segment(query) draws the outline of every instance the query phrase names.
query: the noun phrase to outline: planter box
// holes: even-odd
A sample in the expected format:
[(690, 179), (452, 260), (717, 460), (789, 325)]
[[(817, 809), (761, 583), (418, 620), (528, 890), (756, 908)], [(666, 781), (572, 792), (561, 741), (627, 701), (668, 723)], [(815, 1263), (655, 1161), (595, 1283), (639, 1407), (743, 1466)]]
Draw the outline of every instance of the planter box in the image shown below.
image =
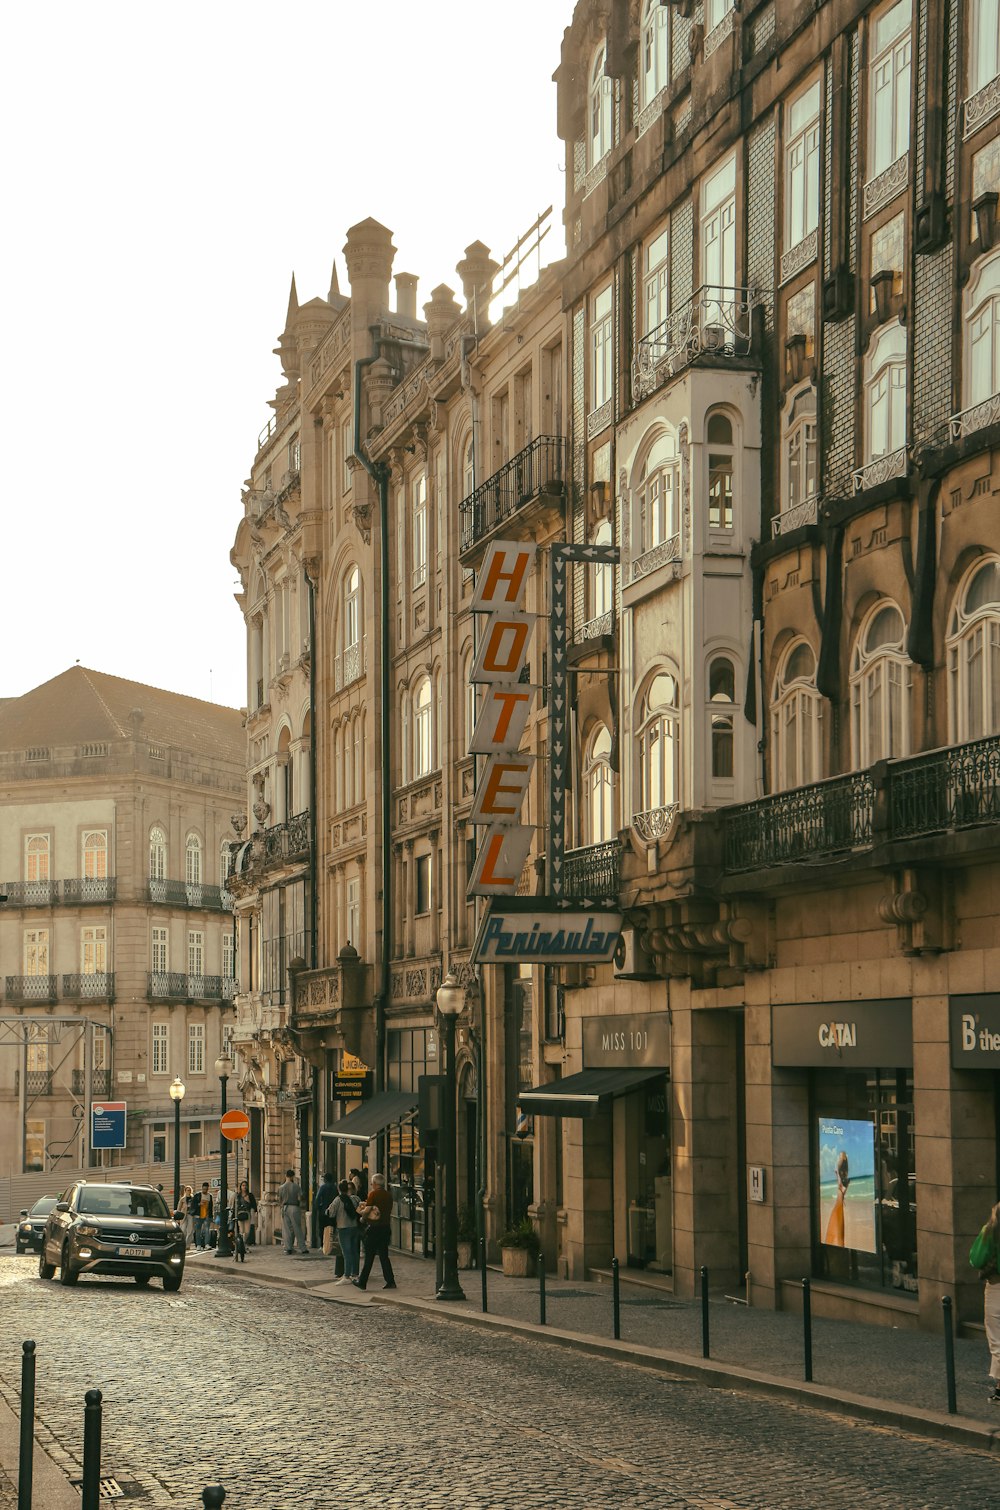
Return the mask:
[(529, 1248), (509, 1247), (501, 1247), (502, 1268), (504, 1275), (510, 1277), (529, 1277), (535, 1273), (535, 1255)]
[(457, 1265), (460, 1270), (471, 1270), (474, 1266), (473, 1260), (474, 1244), (470, 1241), (464, 1241), (460, 1240), (457, 1244)]

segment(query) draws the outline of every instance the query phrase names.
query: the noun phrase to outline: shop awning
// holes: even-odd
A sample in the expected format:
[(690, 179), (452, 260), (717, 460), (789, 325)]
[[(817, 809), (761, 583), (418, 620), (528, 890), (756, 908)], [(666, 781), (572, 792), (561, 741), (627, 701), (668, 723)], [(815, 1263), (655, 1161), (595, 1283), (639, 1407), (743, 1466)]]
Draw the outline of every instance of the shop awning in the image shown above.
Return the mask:
[(597, 1115), (604, 1105), (613, 1098), (627, 1093), (650, 1081), (660, 1078), (666, 1073), (665, 1068), (606, 1068), (586, 1070), (518, 1094), (517, 1102), (524, 1112), (539, 1115), (588, 1118)]
[(389, 1126), (407, 1119), (416, 1111), (418, 1104), (417, 1093), (388, 1091), (377, 1094), (347, 1116), (341, 1119), (330, 1129), (321, 1131), (321, 1138), (358, 1142), (367, 1142)]

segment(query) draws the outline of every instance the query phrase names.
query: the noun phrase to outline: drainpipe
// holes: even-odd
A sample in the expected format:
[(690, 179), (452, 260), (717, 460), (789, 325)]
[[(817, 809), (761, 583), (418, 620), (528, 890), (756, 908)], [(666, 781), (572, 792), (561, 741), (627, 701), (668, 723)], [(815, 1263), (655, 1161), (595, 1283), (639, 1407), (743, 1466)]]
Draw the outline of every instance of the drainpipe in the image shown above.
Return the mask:
[(385, 1070), (385, 1011), (390, 997), (393, 936), (392, 858), (391, 849), (391, 676), (389, 632), (388, 470), (383, 463), (373, 463), (362, 448), (360, 407), (362, 370), (377, 360), (382, 327), (374, 325), (370, 328), (374, 350), (371, 356), (356, 360), (354, 367), (354, 407), (353, 452), (375, 484), (378, 493), (380, 536), (380, 679), (381, 701), (380, 739), (381, 785), (381, 846), (382, 916), (382, 954), (378, 989), (375, 996), (376, 1064), (376, 1091), (384, 1090)]

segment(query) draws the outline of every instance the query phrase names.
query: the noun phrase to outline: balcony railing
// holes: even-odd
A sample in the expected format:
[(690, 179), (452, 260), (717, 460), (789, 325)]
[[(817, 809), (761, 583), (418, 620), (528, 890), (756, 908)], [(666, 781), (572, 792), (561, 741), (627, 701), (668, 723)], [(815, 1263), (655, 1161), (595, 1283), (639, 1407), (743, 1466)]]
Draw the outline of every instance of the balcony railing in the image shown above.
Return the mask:
[(67, 1001), (96, 1000), (110, 1001), (114, 999), (114, 972), (81, 972), (62, 975), (62, 998)]
[(565, 897), (588, 902), (610, 902), (617, 905), (621, 878), (621, 844), (617, 839), (605, 843), (578, 848), (565, 853), (563, 864), (563, 893)]
[(221, 887), (200, 883), (190, 883), (172, 880), (149, 878), (146, 884), (146, 892), (148, 900), (155, 903), (188, 907), (206, 910), (220, 910), (224, 907)]
[(62, 882), (62, 898), (65, 903), (75, 904), (90, 903), (103, 903), (115, 901), (116, 891), (116, 877), (83, 877), (67, 879)]
[(908, 468), (908, 448), (904, 446), (894, 451), (875, 458), (852, 473), (853, 487), (856, 494), (881, 485), (889, 481), (906, 476)]
[[(110, 1072), (106, 1069), (95, 1069), (92, 1073), (91, 1089), (95, 1096), (108, 1096), (110, 1092)], [(85, 1073), (83, 1069), (73, 1069), (71, 1079), (72, 1093), (77, 1096), (83, 1096), (86, 1090)]]
[(750, 356), (752, 345), (752, 310), (764, 300), (764, 295), (754, 290), (703, 284), (688, 302), (677, 309), (661, 324), (640, 340), (632, 372), (633, 397), (638, 402), (683, 368), (702, 356), (708, 360)]
[(974, 742), (893, 763), (889, 766), (889, 830), (891, 838), (897, 839), (1000, 821), (1000, 736), (995, 735)]
[(46, 906), (99, 904), (114, 901), (116, 893), (116, 877), (102, 877), (98, 878), (69, 878), (64, 880), (18, 881), (2, 883), (2, 892), (7, 898), (8, 906), (25, 908)]
[(876, 786), (868, 772), (856, 772), (725, 810), (724, 816), (725, 838), (725, 870), (730, 873), (751, 870), (871, 846)]
[(296, 815), (284, 822), (272, 826), (263, 831), (264, 861), (266, 865), (307, 858), (310, 850), (310, 817), (308, 811)]
[(55, 1002), (57, 998), (57, 976), (53, 974), (32, 974), (30, 975), (8, 975), (5, 979), (5, 997), (8, 1002)]
[(216, 975), (199, 975), (180, 972), (151, 972), (147, 978), (147, 997), (152, 1000), (223, 1000), (223, 977)]
[(951, 439), (960, 440), (983, 429), (1000, 423), (1000, 392), (952, 416), (950, 423)]
[(499, 526), (529, 500), (545, 490), (556, 491), (556, 485), (563, 483), (565, 464), (565, 442), (561, 437), (539, 436), (520, 451), (461, 503), (461, 551), (468, 550)]
[(818, 497), (814, 495), (809, 498), (789, 508), (772, 520), (772, 539), (807, 525), (816, 525), (818, 517)]
[[(55, 1076), (51, 1070), (27, 1070), (25, 1081), (26, 1096), (30, 1097), (48, 1096), (53, 1094)], [(14, 1070), (14, 1090), (17, 1094), (20, 1089), (20, 1070)]]
[(631, 820), (631, 828), (645, 843), (651, 844), (666, 835), (678, 810), (678, 803), (672, 803), (634, 814)]

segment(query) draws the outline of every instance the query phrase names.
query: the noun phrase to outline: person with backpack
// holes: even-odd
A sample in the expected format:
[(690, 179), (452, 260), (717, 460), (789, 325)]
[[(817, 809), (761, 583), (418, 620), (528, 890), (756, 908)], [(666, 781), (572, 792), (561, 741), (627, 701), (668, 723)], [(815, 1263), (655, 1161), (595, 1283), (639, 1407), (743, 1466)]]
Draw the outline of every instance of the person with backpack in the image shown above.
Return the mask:
[(360, 1267), (360, 1240), (361, 1232), (356, 1203), (352, 1195), (350, 1182), (345, 1179), (339, 1182), (338, 1194), (326, 1211), (327, 1220), (335, 1228), (344, 1262), (344, 1274), (335, 1282), (342, 1283), (353, 1280), (358, 1276)]
[(989, 1403), (1000, 1406), (1000, 1201), (993, 1206), (988, 1222), (984, 1224), (970, 1250), (969, 1259), (972, 1266), (978, 1268), (985, 1286), (984, 1309), (985, 1331), (991, 1355), (990, 1377), (994, 1385), (993, 1393), (988, 1397)]

